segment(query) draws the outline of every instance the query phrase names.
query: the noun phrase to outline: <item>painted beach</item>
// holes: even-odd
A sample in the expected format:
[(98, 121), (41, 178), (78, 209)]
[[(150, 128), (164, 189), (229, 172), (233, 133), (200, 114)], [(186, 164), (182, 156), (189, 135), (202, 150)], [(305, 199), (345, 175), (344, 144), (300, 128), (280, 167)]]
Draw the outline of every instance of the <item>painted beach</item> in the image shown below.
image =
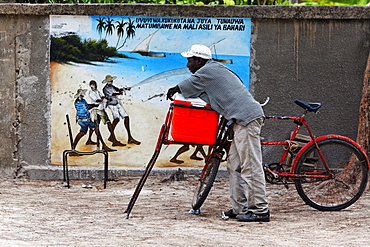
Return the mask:
[[(102, 83), (106, 75), (116, 76), (114, 83), (117, 87), (131, 87), (131, 90), (120, 96), (123, 106), (129, 115), (132, 135), (141, 142), (141, 146), (129, 144), (124, 147), (111, 147), (118, 151), (109, 153), (109, 165), (115, 167), (145, 167), (153, 152), (160, 128), (164, 121), (170, 102), (166, 100), (165, 95), (168, 88), (172, 87), (182, 80), (192, 75), (186, 67), (186, 59), (179, 54), (166, 54), (166, 57), (146, 57), (136, 53), (126, 53), (131, 58), (116, 58), (104, 63), (84, 64), (71, 63), (67, 64), (51, 62), (52, 112), (52, 140), (51, 147), (52, 153), (51, 160), (53, 165), (62, 165), (62, 154), (65, 149), (70, 149), (70, 145), (66, 120), (66, 114), (70, 119), (73, 136), (79, 132), (79, 126), (75, 120), (74, 97), (78, 89), (89, 89), (89, 80), (95, 80), (98, 84), (98, 90), (101, 91), (105, 84)], [(168, 162), (182, 145), (172, 145), (164, 148), (157, 162), (156, 167), (171, 167), (180, 165)], [(69, 163), (73, 166), (102, 166), (103, 158), (99, 159), (95, 156), (71, 157)], [(191, 146), (191, 150), (178, 157), (185, 162), (180, 166), (203, 166), (202, 162), (189, 159), (193, 149)], [(127, 134), (122, 119), (115, 130), (117, 138), (123, 143), (127, 143)], [(79, 143), (76, 150), (87, 151), (94, 150), (97, 146), (85, 145), (87, 134)], [(244, 57), (234, 56), (230, 57), (235, 63), (226, 65), (238, 71), (239, 60), (245, 61)], [(101, 122), (100, 129), (108, 147), (111, 143), (105, 139), (109, 136), (108, 127)], [(113, 121), (111, 113), (107, 108), (108, 114)], [(86, 95), (86, 99), (90, 104), (90, 99)]]

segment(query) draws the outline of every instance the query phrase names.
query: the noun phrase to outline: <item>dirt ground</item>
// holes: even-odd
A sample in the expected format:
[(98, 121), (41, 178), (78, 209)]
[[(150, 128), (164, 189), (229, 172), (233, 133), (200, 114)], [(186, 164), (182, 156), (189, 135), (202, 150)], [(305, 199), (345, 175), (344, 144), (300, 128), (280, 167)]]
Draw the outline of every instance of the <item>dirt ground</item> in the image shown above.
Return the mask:
[(203, 207), (200, 215), (188, 214), (196, 181), (196, 177), (186, 176), (186, 181), (160, 182), (165, 178), (150, 176), (131, 214), (130, 219), (126, 219), (124, 212), (139, 178), (124, 177), (116, 181), (109, 181), (105, 190), (101, 181), (71, 181), (72, 187), (68, 190), (61, 181), (32, 181), (24, 179), (0, 181), (0, 246), (357, 246), (370, 246), (370, 192), (365, 193), (353, 206), (338, 212), (320, 212), (304, 204), (291, 184), (289, 191), (280, 185), (268, 185), (268, 197), (271, 213), (271, 221), (267, 223), (245, 223), (230, 219), (225, 221), (220, 218), (221, 211), (229, 209), (228, 192), (228, 182), (226, 178), (218, 179)]

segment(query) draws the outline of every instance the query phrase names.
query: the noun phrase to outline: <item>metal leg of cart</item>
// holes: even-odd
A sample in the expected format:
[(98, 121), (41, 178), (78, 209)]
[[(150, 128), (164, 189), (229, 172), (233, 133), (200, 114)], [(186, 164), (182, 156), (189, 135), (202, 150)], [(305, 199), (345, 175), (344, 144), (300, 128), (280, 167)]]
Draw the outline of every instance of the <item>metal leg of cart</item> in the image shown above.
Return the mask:
[(132, 196), (127, 208), (124, 213), (126, 213), (126, 218), (128, 219), (134, 205), (146, 181), (160, 153), (161, 146), (163, 145), (164, 141), (164, 134), (166, 131), (166, 125), (164, 124), (161, 129), (157, 142), (155, 151), (144, 172)]

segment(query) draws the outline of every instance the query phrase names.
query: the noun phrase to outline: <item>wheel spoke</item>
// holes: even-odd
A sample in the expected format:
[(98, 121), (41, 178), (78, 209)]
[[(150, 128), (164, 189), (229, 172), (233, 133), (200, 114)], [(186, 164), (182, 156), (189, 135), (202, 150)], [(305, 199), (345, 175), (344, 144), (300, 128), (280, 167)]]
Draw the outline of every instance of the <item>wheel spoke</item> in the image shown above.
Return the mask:
[(192, 208), (195, 210), (199, 209), (202, 205), (207, 197), (212, 187), (217, 174), (220, 162), (220, 159), (217, 157), (213, 157), (215, 158), (211, 159), (204, 169), (206, 169), (202, 178), (199, 179), (199, 182), (194, 195)]
[[(330, 138), (319, 141), (318, 145), (325, 158), (330, 170), (333, 174), (333, 178), (324, 180), (319, 178), (314, 178), (295, 180), (296, 189), (303, 200), (309, 205), (317, 209), (327, 211), (340, 210), (353, 204), (362, 195), (367, 183), (367, 165), (366, 158), (356, 146), (346, 140), (338, 138)], [(313, 144), (303, 153), (299, 159), (295, 173), (299, 174), (303, 174), (307, 172), (328, 172), (318, 156), (317, 147)]]

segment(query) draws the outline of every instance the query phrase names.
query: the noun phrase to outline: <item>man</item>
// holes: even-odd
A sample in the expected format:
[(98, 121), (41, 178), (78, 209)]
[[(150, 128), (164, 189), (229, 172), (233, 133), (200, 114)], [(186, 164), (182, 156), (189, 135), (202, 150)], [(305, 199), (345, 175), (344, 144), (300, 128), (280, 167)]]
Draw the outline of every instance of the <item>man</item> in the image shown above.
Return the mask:
[[(118, 95), (122, 95), (125, 90), (129, 90), (132, 88), (118, 88), (113, 85), (113, 80), (117, 78), (118, 77), (107, 75), (105, 79), (101, 82), (106, 84), (103, 89), (103, 92), (107, 101), (108, 108), (111, 110), (114, 119), (112, 125), (112, 133), (115, 129), (120, 120), (120, 118), (124, 119), (124, 125), (126, 129), (128, 136), (128, 144), (133, 144), (140, 145), (141, 143), (133, 138), (131, 134), (130, 127), (130, 122), (129, 117), (122, 105), (121, 101), (117, 97)], [(107, 139), (111, 141), (113, 138), (112, 134), (111, 136)]]
[(88, 110), (93, 106), (88, 104), (84, 98), (84, 96), (87, 90), (85, 89), (78, 89), (76, 94), (75, 97), (76, 99), (74, 103), (76, 110), (76, 120), (77, 122), (80, 126), (81, 127), (79, 132), (76, 136), (72, 145), (72, 149), (75, 149), (80, 139), (87, 133), (88, 129), (94, 130), (97, 136), (97, 137), (101, 142), (104, 150), (109, 151), (117, 151), (109, 148), (104, 142), (100, 134), (99, 129), (97, 125), (91, 121), (90, 113)]
[(199, 97), (211, 105), (212, 108), (228, 119), (235, 119), (236, 122), (233, 127), (234, 133), (234, 137), (229, 152), (227, 166), (230, 182), (230, 199), (232, 205), (232, 209), (222, 213), (223, 218), (236, 218), (241, 221), (251, 222), (256, 221), (268, 222), (270, 219), (270, 214), (266, 197), (266, 191), (264, 174), (262, 164), (262, 157), (260, 141), (260, 133), (263, 122), (264, 113), (260, 104), (255, 101), (238, 76), (222, 64), (212, 60), (211, 52), (209, 48), (203, 45), (193, 45), (190, 50), (180, 54), (188, 59), (187, 66), (194, 75), (182, 81), (176, 86), (168, 90), (167, 94), (167, 98), (172, 100), (172, 96), (176, 93), (182, 93), (183, 97), (190, 98)]
[[(99, 126), (100, 122), (100, 120), (105, 124), (108, 126), (108, 131), (109, 129), (110, 135), (109, 139), (112, 143), (112, 146), (126, 146), (126, 145), (118, 141), (115, 136), (113, 127), (107, 114), (105, 110), (105, 106), (104, 97), (101, 92), (97, 89), (97, 85), (96, 81), (92, 80), (91, 80), (89, 84), (91, 90), (89, 90), (88, 94), (91, 100), (91, 103), (95, 105), (95, 106), (91, 108), (91, 117), (93, 122), (98, 126)], [(90, 130), (89, 138), (88, 139), (86, 143), (86, 145), (91, 145), (96, 144), (91, 139), (92, 134), (93, 130)]]

